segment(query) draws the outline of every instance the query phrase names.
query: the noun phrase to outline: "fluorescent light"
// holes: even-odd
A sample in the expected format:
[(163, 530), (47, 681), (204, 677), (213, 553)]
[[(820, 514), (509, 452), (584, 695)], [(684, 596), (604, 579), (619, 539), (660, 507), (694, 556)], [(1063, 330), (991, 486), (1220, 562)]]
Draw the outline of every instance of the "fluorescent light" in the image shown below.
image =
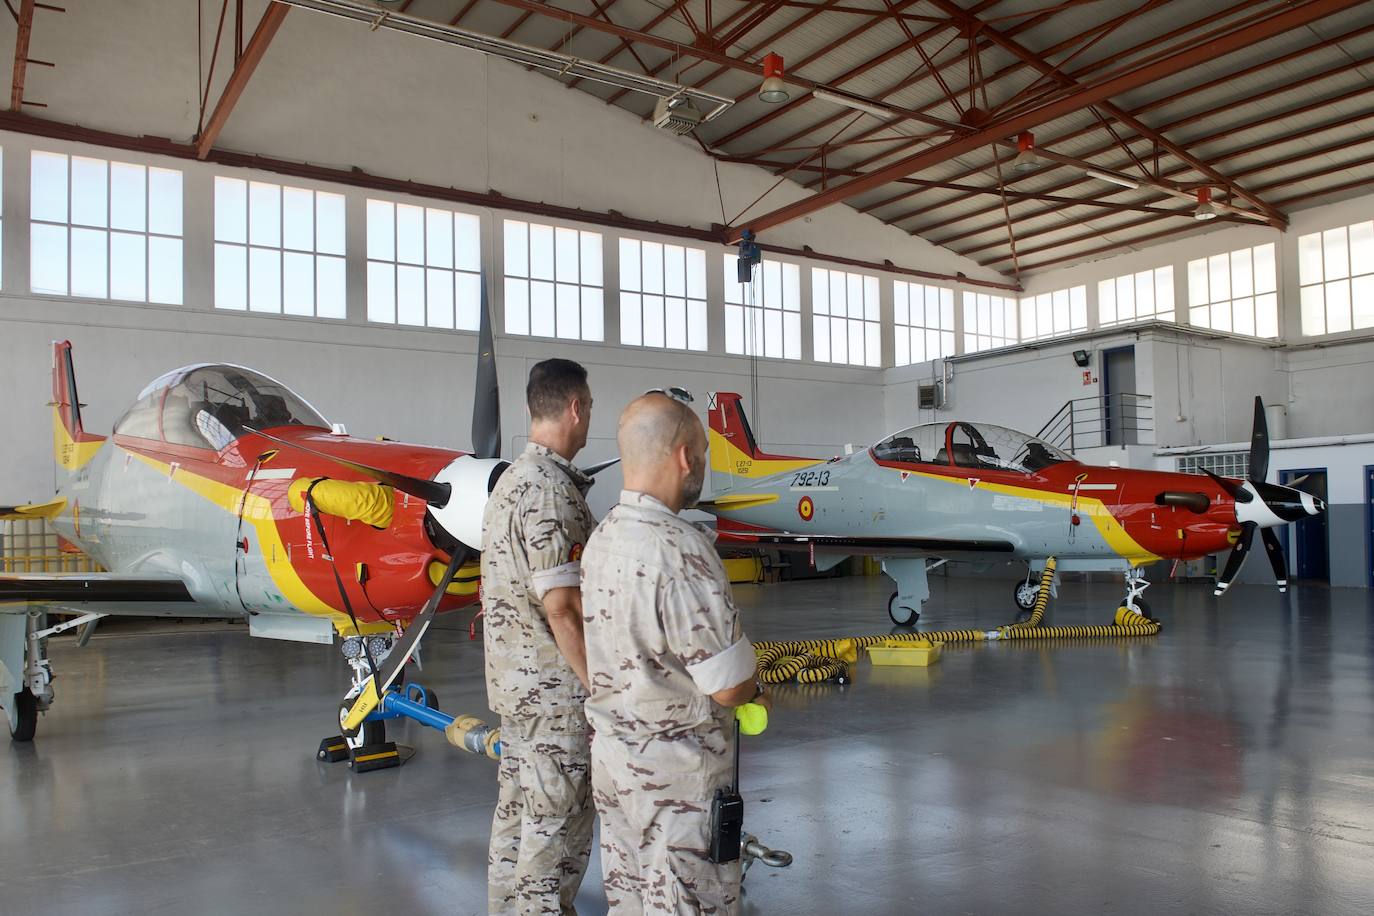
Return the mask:
[(811, 92), (815, 98), (866, 113), (882, 119), (899, 118), (905, 116), (898, 110), (874, 101), (852, 96), (829, 89), (818, 87)]
[(590, 60), (403, 13), (393, 7), (368, 0), (274, 0), (283, 3), (364, 23), (374, 30), (383, 28), (459, 46), (508, 60), (526, 66), (663, 98), (684, 97), (705, 113), (702, 121), (710, 121), (734, 104), (734, 99)]
[(1125, 177), (1109, 173), (1088, 169), (1084, 171), (1088, 176), (1099, 180), (1118, 185), (1127, 189), (1134, 190), (1139, 189), (1139, 183)]

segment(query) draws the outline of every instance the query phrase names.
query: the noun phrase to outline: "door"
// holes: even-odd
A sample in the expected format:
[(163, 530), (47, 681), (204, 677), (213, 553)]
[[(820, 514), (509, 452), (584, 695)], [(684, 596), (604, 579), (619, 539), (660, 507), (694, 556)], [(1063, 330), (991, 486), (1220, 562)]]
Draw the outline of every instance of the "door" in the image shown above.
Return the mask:
[[(1328, 522), (1326, 512), (1316, 516), (1304, 518), (1284, 528), (1283, 540), (1293, 545), (1289, 562), (1295, 579), (1329, 582)], [(1323, 500), (1327, 500), (1327, 469), (1293, 469), (1280, 472), (1279, 483), (1290, 486), (1302, 477), (1301, 489)]]
[(1127, 346), (1102, 351), (1103, 445), (1129, 445), (1138, 444), (1138, 437), (1133, 396), (1136, 392), (1135, 355), (1133, 346)]
[(1366, 526), (1367, 530), (1366, 553), (1366, 561), (1367, 583), (1370, 587), (1374, 587), (1374, 466), (1365, 466), (1366, 480)]

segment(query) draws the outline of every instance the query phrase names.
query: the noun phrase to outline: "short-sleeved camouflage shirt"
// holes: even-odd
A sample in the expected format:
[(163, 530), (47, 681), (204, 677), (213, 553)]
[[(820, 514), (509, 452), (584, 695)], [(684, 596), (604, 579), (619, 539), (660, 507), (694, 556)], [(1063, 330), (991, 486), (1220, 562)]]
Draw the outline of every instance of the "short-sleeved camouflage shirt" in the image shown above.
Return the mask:
[(743, 632), (724, 569), (714, 546), (714, 534), (682, 519), (657, 498), (627, 489), (590, 538), (584, 555), (582, 595), (591, 695), (585, 709), (599, 740), (609, 739), (623, 752), (652, 758), (657, 772), (699, 772), (707, 762), (703, 757), (726, 758), (732, 746), (731, 711), (711, 701), (710, 695), (748, 680), (755, 672), (755, 653)]
[(587, 693), (554, 641), (541, 601), (551, 589), (580, 585), (580, 558), (595, 523), (584, 498), (593, 481), (551, 449), (531, 442), (500, 478), (484, 510), (481, 564), (484, 643), (489, 707), (504, 716), (522, 717), (564, 715), (580, 708)]

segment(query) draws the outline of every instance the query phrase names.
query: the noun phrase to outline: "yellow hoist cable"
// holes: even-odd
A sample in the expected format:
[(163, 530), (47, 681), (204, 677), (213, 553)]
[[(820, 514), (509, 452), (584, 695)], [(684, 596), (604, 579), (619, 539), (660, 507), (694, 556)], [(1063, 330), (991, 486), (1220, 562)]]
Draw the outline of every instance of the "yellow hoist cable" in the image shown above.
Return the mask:
[(849, 666), (857, 662), (859, 652), (873, 645), (920, 641), (951, 643), (1006, 640), (1057, 639), (1094, 639), (1129, 636), (1151, 636), (1160, 632), (1161, 625), (1125, 607), (1118, 608), (1113, 623), (1108, 625), (1040, 626), (1050, 599), (1050, 586), (1057, 566), (1054, 558), (1049, 558), (1043, 571), (1035, 603), (1028, 620), (988, 630), (967, 629), (893, 635), (889, 634), (813, 640), (755, 643), (758, 677), (765, 683), (778, 684), (796, 680), (800, 683), (815, 683), (836, 678), (848, 678)]

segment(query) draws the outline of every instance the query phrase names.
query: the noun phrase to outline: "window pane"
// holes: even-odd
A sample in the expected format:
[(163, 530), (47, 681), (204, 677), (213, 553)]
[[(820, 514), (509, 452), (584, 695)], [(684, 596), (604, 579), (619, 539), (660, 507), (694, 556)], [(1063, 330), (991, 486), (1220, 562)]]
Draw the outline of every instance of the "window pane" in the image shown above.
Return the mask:
[[(688, 347), (693, 350), (704, 351), (707, 347), (707, 306), (704, 300), (688, 300)], [(1374, 308), (1371, 308), (1371, 315), (1374, 316)], [(1370, 285), (1374, 288), (1374, 282)]]
[(838, 271), (830, 271), (829, 279), (830, 314), (840, 316), (845, 316), (849, 314), (848, 305), (848, 292), (845, 273)]
[(249, 307), (251, 311), (281, 313), (281, 252), (277, 250), (256, 248), (249, 248)]
[(97, 227), (107, 226), (108, 178), (108, 166), (106, 161), (81, 157), (71, 157), (71, 223)]
[(481, 269), (480, 250), (481, 223), (479, 217), (470, 214), (456, 213), (454, 217), (455, 247), (455, 268), (478, 273)]
[[(784, 266), (782, 273), (783, 287), (783, 308), (792, 311), (800, 311), (800, 268), (792, 263)], [(789, 358), (799, 358), (799, 335), (797, 355)], [(796, 325), (799, 334), (799, 321)]]
[(689, 298), (706, 299), (705, 253), (702, 249), (687, 249), (687, 294)]
[(664, 301), (663, 297), (655, 295), (643, 295), (643, 316), (642, 325), (643, 345), (653, 347), (663, 347), (665, 343), (665, 332)]
[(784, 349), (782, 337), (782, 331), (781, 314), (779, 310), (765, 309), (763, 316), (763, 329), (762, 333), (763, 355), (772, 358), (784, 358)]
[(641, 275), (642, 291), (648, 293), (660, 293), (664, 292), (663, 269), (663, 247), (660, 243), (644, 242), (641, 246), (641, 257), (642, 271)]
[(1322, 265), (1322, 237), (1321, 232), (1300, 236), (1298, 246), (1300, 283), (1304, 285), (1320, 282), (1324, 279)]
[[(316, 237), (315, 248), (319, 253), (341, 256), (345, 256), (345, 197), (341, 194), (322, 192), (315, 192), (316, 202)], [(342, 317), (331, 315), (326, 315), (322, 309), (316, 311), (323, 317)]]
[(396, 208), (396, 246), (398, 262), (419, 265), (424, 263), (424, 209), (418, 206), (398, 204)]
[(907, 325), (911, 324), (908, 311), (908, 291), (911, 285), (902, 281), (894, 281), (893, 290), (894, 323), (898, 325)]
[(1210, 307), (1210, 327), (1215, 330), (1226, 331), (1232, 331), (1230, 304), (1229, 300), (1217, 303), (1213, 303)]
[(1209, 298), (1208, 281), (1208, 262), (1204, 259), (1189, 261), (1188, 267), (1189, 273), (1189, 300), (1190, 306), (1199, 306), (1207, 303)]
[(547, 282), (533, 282), (530, 286), (530, 334), (551, 337), (556, 335), (554, 296), (554, 284)]
[(625, 291), (641, 292), (641, 278), (640, 245), (636, 240), (621, 238), (619, 242), (619, 258), (620, 290)]
[(1351, 330), (1351, 318), (1350, 289), (1348, 280), (1340, 280), (1325, 283), (1327, 333), (1339, 333)]
[(1255, 331), (1254, 312), (1254, 300), (1250, 296), (1233, 300), (1231, 309), (1232, 319), (1232, 330), (1238, 334), (1253, 335)]
[[(312, 191), (288, 187), (283, 190), (282, 206), (283, 210), (283, 247), (310, 252), (314, 251), (314, 197)], [(313, 314), (313, 305), (309, 312), (302, 313), (298, 312), (291, 314)], [(313, 300), (313, 280), (311, 286)]]
[(424, 274), (422, 267), (400, 264), (397, 268), (397, 286), (396, 297), (397, 323), (411, 326), (421, 326), (425, 325), (426, 309)]
[(466, 330), (478, 330), (482, 306), (482, 279), (479, 274), (462, 272), (455, 274), (455, 328)]
[[(507, 276), (528, 277), (528, 251), (527, 224), (520, 221), (505, 220), (504, 225), (504, 271)], [(506, 331), (514, 333), (508, 323)], [(507, 283), (507, 289), (512, 288)]]
[(1244, 297), (1252, 296), (1254, 292), (1254, 278), (1251, 249), (1243, 249), (1231, 253), (1231, 288), (1230, 297), (1238, 299)]
[(568, 283), (577, 283), (580, 275), (580, 253), (578, 243), (578, 230), (561, 228), (556, 228), (555, 235), (556, 252), (555, 256), (557, 280)]
[(1275, 245), (1271, 243), (1254, 247), (1253, 252), (1254, 276), (1254, 290), (1257, 294), (1262, 293), (1277, 292), (1277, 274), (1275, 258)]
[(581, 263), (581, 282), (586, 285), (601, 286), (603, 281), (602, 256), (602, 238), (600, 233), (584, 231), (580, 233)]
[[(249, 182), (249, 240), (251, 244), (273, 247), (279, 247), (281, 243), (281, 189), (277, 185), (258, 182)], [(252, 258), (250, 254), (250, 277), (252, 269)], [(250, 295), (250, 307), (253, 300)]]
[[(506, 278), (503, 299), (505, 315), (504, 324), (507, 333), (525, 335), (529, 333), (529, 285), (527, 281), (520, 279)], [(509, 241), (512, 233), (510, 221), (507, 221), (506, 230), (507, 240)]]
[(812, 268), (812, 310), (815, 315), (826, 315), (830, 313), (830, 306), (829, 271), (817, 268)]
[(581, 318), (582, 325), (581, 338), (588, 341), (602, 341), (604, 337), (604, 297), (601, 289), (594, 287), (581, 287), (581, 294), (582, 305)]
[(224, 244), (215, 244), (215, 304), (218, 309), (246, 310), (247, 306), (247, 249), (241, 246)]
[(904, 327), (897, 327), (894, 339), (894, 364), (898, 366), (909, 365), (912, 361), (910, 352), (911, 332)]
[(686, 349), (686, 303), (684, 299), (676, 297), (665, 298), (664, 309), (664, 319), (665, 323), (664, 336), (666, 346), (675, 349)]
[(813, 357), (816, 361), (827, 362), (831, 360), (830, 352), (829, 317), (817, 315), (813, 319)]
[[(1066, 330), (1076, 330), (1086, 328), (1086, 286), (1075, 286), (1069, 290), (1070, 323)], [(1139, 297), (1137, 297), (1137, 309), (1140, 309)]]
[(1349, 277), (1349, 263), (1346, 232), (1345, 226), (1327, 230), (1322, 235), (1324, 276), (1326, 280), (1339, 279)]
[[(685, 296), (686, 282), (685, 251), (681, 246), (673, 245), (664, 245), (664, 291), (668, 296), (679, 297)], [(684, 337), (685, 335), (685, 313), (683, 319)]]
[(1099, 313), (1099, 322), (1104, 325), (1113, 323), (1117, 320), (1116, 297), (1116, 282), (1111, 280), (1102, 280), (1098, 285)]
[(529, 229), (530, 261), (530, 276), (537, 279), (552, 280), (554, 276), (554, 233), (552, 227), (536, 224), (530, 224)]
[(391, 323), (395, 323), (395, 267), (388, 263), (368, 262), (367, 267), (367, 316), (369, 321)]
[(320, 256), (316, 258), (316, 315), (321, 318), (340, 319), (346, 318), (346, 260), (342, 257)]
[(1274, 338), (1278, 336), (1278, 316), (1277, 293), (1268, 293), (1257, 296), (1255, 300), (1256, 320), (1255, 332), (1257, 336), (1268, 338)]
[(1354, 328), (1359, 329), (1374, 327), (1374, 274), (1368, 274), (1354, 278), (1352, 282), (1352, 322)]
[(447, 270), (431, 268), (426, 270), (426, 307), (427, 323), (430, 327), (452, 329), (454, 324), (453, 296), (454, 298), (453, 273)]
[(108, 277), (108, 243), (106, 230), (73, 228), (71, 232), (71, 295), (103, 298), (107, 297)]
[(38, 223), (30, 226), (30, 285), (32, 291), (41, 293), (68, 294), (68, 248), (66, 227)]
[(147, 261), (146, 236), (140, 234), (116, 233), (110, 235), (110, 298), (123, 300), (142, 301), (147, 300)]
[[(369, 259), (393, 261), (395, 257), (395, 208), (391, 202), (369, 199), (366, 206), (367, 214), (367, 255)], [(389, 320), (380, 318), (372, 320)]]
[(183, 184), (182, 173), (178, 170), (151, 167), (147, 170), (148, 180), (148, 211), (149, 231), (169, 235), (181, 235), (183, 224)]
[[(428, 207), (426, 211), (426, 263), (429, 267), (442, 268), (451, 268), (453, 264), (453, 218), (451, 212)], [(444, 327), (452, 327), (451, 320)]]
[(846, 333), (845, 322), (841, 320), (837, 320), (832, 318), (829, 323), (831, 360), (835, 362), (844, 362), (848, 355), (848, 337)]
[(113, 228), (143, 232), (146, 228), (146, 190), (147, 170), (142, 166), (112, 161), (110, 165), (110, 224)]
[(871, 367), (877, 367), (881, 365), (881, 354), (880, 325), (875, 322), (864, 322), (865, 344), (865, 364)]
[(744, 345), (743, 324), (743, 310), (742, 306), (726, 304), (724, 311), (726, 353), (742, 354)]
[[(31, 215), (33, 219), (64, 223), (68, 222), (68, 157), (61, 154), (33, 151), (31, 157)], [(63, 270), (63, 290), (65, 293), (65, 270)]]
[(1173, 270), (1172, 266), (1155, 269), (1155, 286), (1156, 314), (1167, 320), (1173, 320), (1175, 307)]
[(762, 265), (762, 283), (761, 296), (756, 297), (755, 304), (761, 303), (767, 308), (776, 309), (782, 308), (781, 266), (778, 262), (765, 260)]
[[(620, 342), (625, 345), (638, 346), (643, 345), (641, 322), (641, 307), (640, 294), (622, 291), (620, 295)], [(622, 238), (622, 273), (625, 260), (623, 256), (625, 242)]]
[(1320, 335), (1326, 333), (1324, 294), (1323, 286), (1319, 284), (1301, 288), (1301, 295), (1302, 334), (1307, 335)]
[(315, 273), (314, 255), (297, 252), (285, 252), (283, 258), (283, 310), (285, 314), (301, 316), (313, 316), (315, 312), (315, 291), (314, 287)]
[(1225, 254), (1212, 256), (1208, 261), (1209, 281), (1209, 290), (1212, 303), (1230, 299), (1231, 295), (1230, 277), (1231, 273), (1229, 256)]
[(1350, 262), (1351, 275), (1358, 275), (1374, 273), (1374, 222), (1361, 222), (1349, 227)]
[(183, 244), (182, 239), (150, 236), (148, 240), (149, 249), (148, 296), (150, 302), (183, 305)]

